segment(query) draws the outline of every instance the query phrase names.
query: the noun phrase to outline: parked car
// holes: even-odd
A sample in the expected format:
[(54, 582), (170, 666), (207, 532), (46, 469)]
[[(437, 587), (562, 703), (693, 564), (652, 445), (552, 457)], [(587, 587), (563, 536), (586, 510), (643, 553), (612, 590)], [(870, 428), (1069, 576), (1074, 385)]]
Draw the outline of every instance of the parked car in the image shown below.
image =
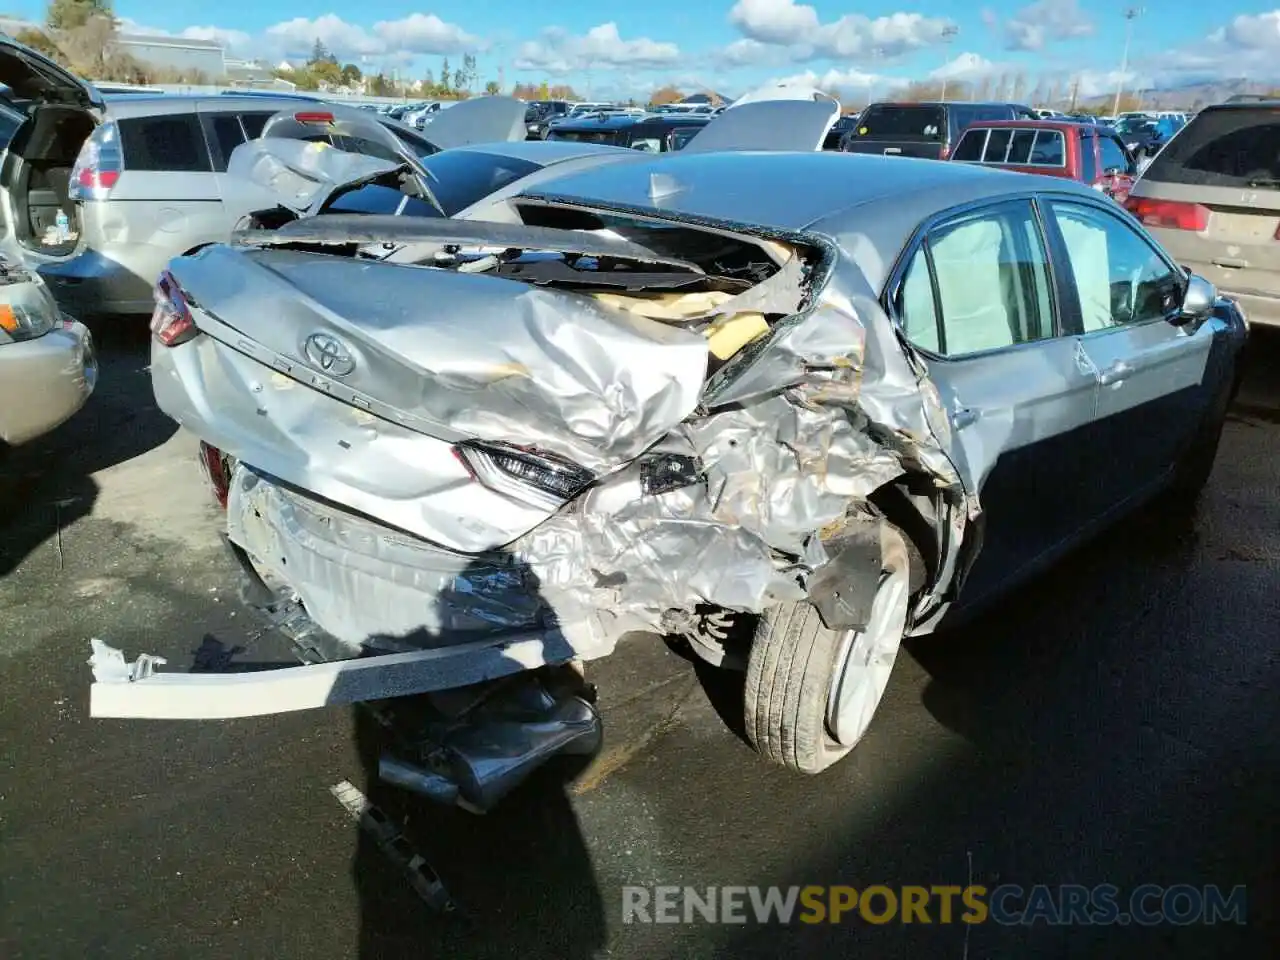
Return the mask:
[(843, 141), (842, 149), (849, 152), (946, 160), (965, 130), (971, 123), (981, 120), (1039, 119), (1029, 107), (1006, 103), (948, 102), (872, 103), (862, 114), (859, 123)]
[(681, 149), (711, 120), (710, 116), (685, 113), (659, 114), (599, 114), (578, 118), (568, 117), (551, 126), (546, 133), (547, 140), (570, 140), (578, 142), (604, 144), (654, 152), (664, 152)]
[[(744, 730), (761, 755), (790, 769), (817, 773), (851, 752), (869, 727), (904, 637), (927, 634), (1012, 590), (1082, 540), (1159, 493), (1188, 509), (1211, 471), (1245, 327), (1235, 306), (1179, 267), (1123, 210), (1083, 185), (954, 164), (822, 153), (827, 116), (806, 153), (694, 149), (603, 164), (535, 184), (506, 200), (506, 222), (340, 215), (307, 217), (175, 260), (159, 286), (150, 369), (159, 407), (236, 461), (226, 483), (228, 538), (310, 665), (232, 675), (170, 673), (94, 641), (93, 716), (229, 717), (420, 694), (414, 742), (388, 750), (380, 775), (443, 801), (485, 810), (548, 755), (598, 745), (595, 708), (575, 695), (569, 665), (607, 655), (623, 631), (687, 635), (699, 656), (745, 671)], [(470, 711), (437, 694), (472, 684)], [(433, 735), (420, 712), (446, 720)]]
[(528, 103), (525, 116), (527, 139), (544, 139), (549, 122), (565, 116), (569, 112), (570, 104), (563, 100), (549, 100), (541, 101), (535, 100)]
[(1083, 183), (1123, 203), (1137, 173), (1136, 163), (1117, 136), (1109, 130), (1062, 120), (1018, 121), (980, 121), (970, 125), (961, 138), (951, 156), (952, 161), (979, 164), (1028, 173), (1066, 178)]
[(1280, 141), (1280, 100), (1249, 99), (1205, 107), (1154, 158), (1132, 188), (1126, 206), (1179, 262), (1211, 279), (1241, 304), (1252, 322), (1280, 326)]
[(828, 135), (823, 147), (824, 150), (841, 150), (841, 144), (845, 137), (851, 134), (858, 122), (860, 114), (844, 114), (838, 118)]
[(0, 243), (0, 346), (0, 383), (4, 387), (6, 402), (0, 404), (0, 460), (7, 450), (41, 436), (65, 422), (83, 406), (95, 387), (98, 371), (91, 333), (80, 323), (62, 314), (41, 278), (23, 265), (22, 256), (10, 237)]
[[(238, 144), (259, 136), (268, 120), (280, 113), (359, 124), (384, 124), (420, 151), (423, 140), (390, 119), (352, 108), (282, 97), (139, 95), (103, 99), (93, 88), (38, 53), (0, 37), (0, 82), (8, 85), (26, 118), (8, 145), (0, 175), (0, 206), (28, 265), (39, 271), (64, 309), (77, 318), (95, 314), (150, 314), (155, 278), (171, 257), (226, 238), (239, 218), (263, 206), (261, 194), (247, 193), (226, 174), (228, 157)], [(484, 97), (450, 109), (451, 119), (434, 125), (428, 141), (444, 146), (503, 138), (507, 126), (501, 116), (476, 130), (470, 122), (496, 98), (518, 122), (524, 109), (515, 99)], [(328, 129), (314, 128), (316, 139), (332, 138)]]
[(1169, 124), (1161, 126), (1156, 119), (1144, 116), (1127, 116), (1119, 119), (1114, 126), (1115, 132), (1119, 135), (1127, 150), (1140, 162), (1158, 151), (1169, 134)]

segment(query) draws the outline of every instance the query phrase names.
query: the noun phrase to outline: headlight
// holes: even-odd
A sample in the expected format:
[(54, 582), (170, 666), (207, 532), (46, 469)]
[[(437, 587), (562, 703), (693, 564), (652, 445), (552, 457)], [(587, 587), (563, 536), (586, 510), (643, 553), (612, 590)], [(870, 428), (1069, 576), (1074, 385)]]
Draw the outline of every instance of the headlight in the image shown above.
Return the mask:
[(45, 306), (28, 304), (23, 306), (0, 305), (0, 327), (13, 341), (24, 341), (36, 339), (51, 331), (57, 323), (53, 310)]

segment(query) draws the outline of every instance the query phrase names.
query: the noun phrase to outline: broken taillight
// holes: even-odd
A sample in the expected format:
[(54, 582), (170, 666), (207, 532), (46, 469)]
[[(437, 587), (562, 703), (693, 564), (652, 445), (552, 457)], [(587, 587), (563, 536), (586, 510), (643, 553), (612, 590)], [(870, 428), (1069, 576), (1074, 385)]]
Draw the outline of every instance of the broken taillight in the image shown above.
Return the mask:
[(1202, 205), (1193, 203), (1129, 196), (1123, 204), (1143, 225), (1199, 232), (1207, 229), (1210, 210)]
[(212, 488), (215, 499), (221, 508), (226, 509), (228, 500), (231, 466), (230, 459), (218, 449), (201, 440), (199, 451), (201, 466)]
[(591, 472), (566, 460), (544, 452), (500, 445), (462, 444), (455, 448), (455, 454), (478, 481), (494, 490), (510, 494), (526, 501), (533, 497), (548, 506), (557, 507), (575, 497), (596, 479)]
[(191, 340), (199, 333), (186, 300), (175, 278), (166, 270), (161, 274), (154, 291), (155, 306), (150, 324), (150, 328), (156, 340), (169, 348)]

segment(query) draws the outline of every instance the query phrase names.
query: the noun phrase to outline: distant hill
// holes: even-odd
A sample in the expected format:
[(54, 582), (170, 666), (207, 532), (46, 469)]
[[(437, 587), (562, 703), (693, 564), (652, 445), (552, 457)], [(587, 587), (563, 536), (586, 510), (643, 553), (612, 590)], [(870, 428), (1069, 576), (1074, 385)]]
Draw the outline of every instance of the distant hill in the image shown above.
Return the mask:
[[(1241, 78), (1231, 80), (1193, 81), (1161, 88), (1141, 91), (1142, 109), (1158, 109), (1197, 108), (1223, 101), (1237, 94), (1265, 94), (1275, 89), (1274, 85)], [(1108, 106), (1113, 102), (1114, 93), (1090, 98), (1082, 98), (1079, 102), (1082, 106), (1091, 107)], [(1126, 93), (1126, 100), (1130, 100), (1130, 95)]]

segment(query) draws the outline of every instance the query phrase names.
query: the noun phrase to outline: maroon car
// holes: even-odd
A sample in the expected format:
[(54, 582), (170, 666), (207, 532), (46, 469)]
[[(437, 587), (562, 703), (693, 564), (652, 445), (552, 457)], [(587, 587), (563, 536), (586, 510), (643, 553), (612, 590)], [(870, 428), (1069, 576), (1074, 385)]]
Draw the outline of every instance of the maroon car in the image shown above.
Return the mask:
[(1108, 128), (1082, 123), (1052, 120), (978, 121), (967, 128), (951, 156), (951, 161), (974, 163), (1017, 171), (1072, 179), (1093, 187), (1122, 203), (1126, 198), (1137, 174), (1136, 163), (1116, 134)]

